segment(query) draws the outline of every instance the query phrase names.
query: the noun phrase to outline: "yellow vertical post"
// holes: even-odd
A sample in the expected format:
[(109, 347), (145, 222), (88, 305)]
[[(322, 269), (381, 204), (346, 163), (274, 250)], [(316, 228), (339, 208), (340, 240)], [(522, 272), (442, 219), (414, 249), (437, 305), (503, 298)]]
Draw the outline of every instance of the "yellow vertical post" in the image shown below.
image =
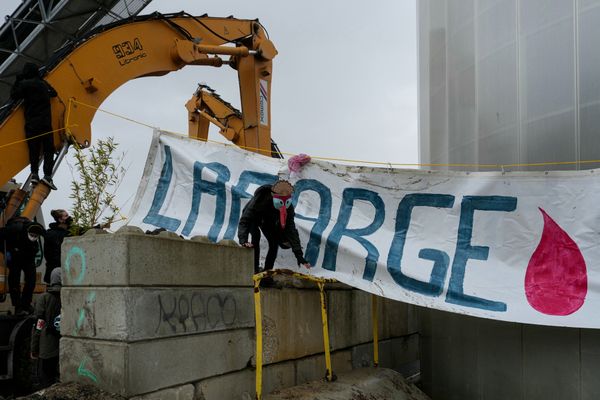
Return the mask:
[(259, 286), (261, 277), (255, 274), (253, 278), (254, 282), (254, 291), (255, 313), (256, 339), (256, 373), (255, 380), (256, 400), (262, 400), (262, 365), (263, 361), (262, 356), (262, 349), (263, 345), (262, 340), (262, 320), (261, 311), (260, 290)]
[(322, 318), (323, 336), (325, 356), (326, 366), (326, 378), (330, 383), (333, 379), (333, 375), (331, 363), (329, 336), (327, 310), (324, 291), (324, 282), (321, 281), (317, 282), (320, 292)]
[(371, 299), (372, 297), (372, 316), (373, 344), (373, 348), (374, 366), (377, 367), (379, 362), (378, 334), (378, 316), (377, 299), (376, 295), (372, 294)]

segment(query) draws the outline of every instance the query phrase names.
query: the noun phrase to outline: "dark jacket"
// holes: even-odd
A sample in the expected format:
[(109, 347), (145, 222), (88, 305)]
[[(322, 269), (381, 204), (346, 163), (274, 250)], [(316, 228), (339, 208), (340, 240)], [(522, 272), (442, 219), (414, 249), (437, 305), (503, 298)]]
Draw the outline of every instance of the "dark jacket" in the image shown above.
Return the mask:
[(61, 246), (65, 237), (69, 236), (69, 230), (62, 227), (58, 223), (54, 222), (49, 225), (49, 228), (46, 232), (44, 239), (44, 256), (46, 261), (46, 265), (51, 268), (61, 267)]
[(11, 90), (11, 98), (17, 101), (22, 99), (24, 103), (25, 129), (27, 133), (33, 132), (37, 133), (43, 130), (47, 130), (52, 128), (51, 110), (50, 99), (57, 96), (56, 90), (40, 77), (37, 68), (34, 64), (26, 64), (21, 75), (17, 77), (17, 80)]
[(36, 322), (33, 328), (31, 339), (31, 353), (36, 354), (42, 359), (47, 359), (59, 356), (59, 347), (60, 333), (54, 326), (55, 319), (61, 312), (60, 285), (48, 286), (47, 292), (42, 295), (36, 300), (34, 314)]
[(238, 237), (241, 244), (248, 242), (248, 236), (254, 227), (259, 227), (265, 235), (272, 234), (278, 238), (279, 243), (288, 241), (295, 256), (299, 264), (306, 263), (300, 241), (298, 232), (294, 222), (295, 214), (293, 204), (287, 210), (285, 229), (282, 229), (280, 225), (280, 213), (273, 205), (273, 199), (271, 191), (273, 185), (263, 185), (256, 190), (253, 197), (244, 208), (239, 222), (238, 231)]
[(33, 224), (39, 225), (38, 223), (19, 218), (14, 218), (8, 221), (6, 226), (0, 229), (0, 243), (4, 241), (6, 250), (10, 255), (9, 267), (14, 264), (18, 264), (21, 268), (30, 267), (36, 268), (35, 259), (39, 249), (37, 240), (33, 242), (28, 239), (27, 228)]

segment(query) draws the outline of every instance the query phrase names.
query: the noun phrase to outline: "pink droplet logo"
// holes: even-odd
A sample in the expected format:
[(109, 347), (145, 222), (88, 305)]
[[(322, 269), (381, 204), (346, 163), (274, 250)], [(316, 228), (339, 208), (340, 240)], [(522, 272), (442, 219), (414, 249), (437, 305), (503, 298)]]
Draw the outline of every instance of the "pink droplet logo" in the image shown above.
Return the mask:
[(569, 315), (578, 310), (584, 303), (587, 292), (587, 273), (585, 261), (578, 246), (573, 240), (543, 209), (539, 208), (543, 216), (544, 222), (544, 228), (540, 241), (529, 262), (525, 277), (525, 289), (527, 300), (532, 307), (541, 313), (560, 316)]

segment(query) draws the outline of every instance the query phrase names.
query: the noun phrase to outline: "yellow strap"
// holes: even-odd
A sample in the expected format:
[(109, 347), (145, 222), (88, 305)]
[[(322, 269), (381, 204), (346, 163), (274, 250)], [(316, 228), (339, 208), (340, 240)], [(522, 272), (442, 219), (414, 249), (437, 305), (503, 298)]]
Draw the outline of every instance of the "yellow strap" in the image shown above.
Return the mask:
[(256, 356), (255, 354), (256, 364), (255, 386), (256, 392), (256, 400), (261, 400), (262, 396), (262, 377), (263, 357), (262, 324), (261, 307), (260, 290), (259, 285), (262, 278), (260, 275), (254, 275), (253, 279), (254, 283), (254, 292), (255, 314), (256, 336)]
[(373, 348), (374, 366), (377, 367), (379, 363), (379, 357), (378, 334), (378, 317), (377, 296), (373, 294), (371, 295), (372, 303), (372, 314), (373, 344)]
[(330, 383), (333, 379), (333, 374), (331, 362), (330, 348), (329, 335), (328, 324), (327, 311), (327, 307), (325, 299), (324, 286), (324, 282), (317, 282), (320, 292), (321, 310), (323, 333), (323, 337), (325, 357), (326, 367), (326, 378)]

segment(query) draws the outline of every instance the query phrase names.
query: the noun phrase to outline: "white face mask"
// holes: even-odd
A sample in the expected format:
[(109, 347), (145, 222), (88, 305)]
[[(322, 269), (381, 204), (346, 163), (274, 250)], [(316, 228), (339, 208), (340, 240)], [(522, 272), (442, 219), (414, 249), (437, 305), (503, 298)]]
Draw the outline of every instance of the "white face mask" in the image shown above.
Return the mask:
[(33, 235), (35, 234), (28, 233), (28, 239), (33, 242), (37, 241), (38, 237), (40, 236), (36, 235)]

